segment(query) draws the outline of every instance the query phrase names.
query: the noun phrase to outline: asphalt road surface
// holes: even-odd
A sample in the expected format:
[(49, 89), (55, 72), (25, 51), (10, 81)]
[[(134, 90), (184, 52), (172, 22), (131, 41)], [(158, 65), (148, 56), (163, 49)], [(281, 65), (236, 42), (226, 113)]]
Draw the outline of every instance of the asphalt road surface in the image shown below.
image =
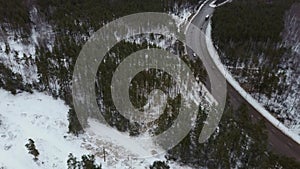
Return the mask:
[[(245, 104), (248, 108), (250, 116), (254, 122), (263, 119), (268, 132), (268, 138), (269, 148), (274, 152), (278, 154), (283, 155), (294, 158), (300, 162), (300, 145), (282, 132), (278, 128), (272, 124), (266, 119), (250, 104), (227, 82), (227, 93), (234, 108), (240, 107), (238, 105)], [(203, 6), (201, 10), (192, 21), (193, 25), (197, 26), (197, 27), (204, 32), (200, 33), (192, 26), (189, 27), (186, 32), (186, 40), (189, 45), (193, 46), (193, 49), (197, 49), (197, 53), (201, 53), (203, 63), (207, 71), (211, 72), (209, 77), (209, 81), (207, 84), (208, 89), (212, 92), (210, 83), (218, 82), (221, 78), (225, 79), (221, 72), (217, 69), (215, 64), (209, 54), (207, 47), (204, 33), (207, 27), (208, 21), (204, 19), (207, 15), (211, 16), (214, 12), (214, 8), (209, 7), (209, 2)], [(218, 98), (218, 93), (222, 92), (222, 86), (217, 86), (214, 91), (213, 95), (217, 101), (221, 98)], [(188, 53), (190, 57), (194, 57), (194, 52), (188, 49)]]

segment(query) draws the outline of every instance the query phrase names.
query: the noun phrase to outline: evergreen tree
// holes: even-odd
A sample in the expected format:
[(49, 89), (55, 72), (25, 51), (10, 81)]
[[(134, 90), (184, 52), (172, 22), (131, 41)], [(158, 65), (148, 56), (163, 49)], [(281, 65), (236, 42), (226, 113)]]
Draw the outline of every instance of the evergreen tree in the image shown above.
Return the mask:
[(68, 157), (67, 163), (68, 169), (75, 169), (78, 163), (77, 158), (76, 160), (76, 156), (75, 158), (71, 152)]
[(82, 158), (81, 165), (83, 168), (84, 169), (100, 169), (102, 168), (101, 165), (99, 165), (95, 164), (95, 160), (94, 155), (87, 155), (89, 156), (83, 155)]
[(68, 124), (69, 132), (72, 133), (77, 136), (79, 134), (83, 132), (83, 129), (79, 121), (76, 113), (74, 109), (75, 108), (71, 108), (70, 110), (69, 108), (68, 116), (69, 126)]
[(95, 159), (94, 155), (84, 155), (81, 157), (81, 161), (78, 161), (76, 157), (75, 158), (71, 152), (68, 157), (67, 163), (68, 169), (102, 169), (101, 163), (100, 165), (96, 164), (95, 163)]
[(39, 152), (36, 148), (34, 143), (35, 143), (32, 139), (28, 139), (29, 143), (28, 143), (25, 145), (31, 155), (32, 154), (34, 157), (34, 161), (37, 161), (38, 160)]
[(150, 167), (150, 169), (170, 169), (170, 165), (169, 167), (165, 161), (155, 161)]

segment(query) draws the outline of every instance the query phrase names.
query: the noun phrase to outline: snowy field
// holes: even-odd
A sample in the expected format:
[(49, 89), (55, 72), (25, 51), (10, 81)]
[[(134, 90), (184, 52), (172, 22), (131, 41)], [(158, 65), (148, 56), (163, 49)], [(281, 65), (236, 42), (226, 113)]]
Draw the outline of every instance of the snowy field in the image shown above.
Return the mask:
[[(67, 168), (67, 159), (70, 152), (78, 158), (85, 154), (95, 154), (97, 163), (101, 163), (104, 169), (118, 168), (145, 168), (152, 164), (155, 160), (164, 160), (164, 153), (154, 157), (144, 157), (151, 151), (155, 151), (159, 152), (160, 148), (155, 146), (152, 142), (141, 142), (141, 139), (136, 139), (128, 137), (128, 133), (119, 133), (114, 129), (99, 123), (91, 119), (89, 121), (90, 126), (85, 133), (76, 137), (67, 133), (68, 129), (68, 125), (67, 114), (69, 109), (62, 100), (56, 100), (49, 96), (42, 93), (34, 92), (34, 94), (22, 93), (15, 96), (4, 90), (0, 89), (0, 118), (1, 122), (0, 129), (0, 168), (3, 167), (9, 169), (57, 168), (62, 169)], [(40, 154), (37, 161), (35, 162), (25, 146), (28, 142), (29, 138), (34, 139), (36, 147)], [(167, 162), (173, 168), (190, 168), (186, 166), (181, 166), (173, 162)], [(103, 154), (103, 149), (105, 149), (106, 159), (104, 163)]]
[[(15, 96), (6, 91), (1, 89), (0, 92), (0, 108), (1, 106), (0, 115), (1, 124), (0, 127), (0, 137), (1, 135), (0, 144), (0, 165), (9, 168), (7, 169), (30, 168), (66, 168), (66, 162), (68, 154), (71, 152), (77, 156), (87, 153), (87, 150), (81, 148), (81, 140), (77, 139), (71, 140), (71, 136), (67, 135), (68, 124), (67, 117), (67, 113), (69, 109), (62, 100), (55, 100), (51, 97), (41, 93), (30, 94), (26, 93), (19, 94)], [(29, 153), (25, 146), (28, 142), (29, 138), (33, 139), (40, 154), (37, 162), (33, 162), (33, 156)], [(67, 139), (64, 139), (64, 136), (68, 136)]]

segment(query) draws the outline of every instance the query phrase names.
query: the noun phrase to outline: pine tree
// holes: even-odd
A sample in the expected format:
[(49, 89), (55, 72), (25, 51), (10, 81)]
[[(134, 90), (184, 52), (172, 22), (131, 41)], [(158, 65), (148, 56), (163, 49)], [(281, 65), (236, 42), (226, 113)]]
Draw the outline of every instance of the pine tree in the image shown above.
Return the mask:
[(169, 167), (165, 161), (155, 161), (150, 167), (150, 169), (170, 169), (170, 165)]
[(8, 55), (10, 52), (10, 47), (8, 43), (6, 41), (5, 44), (5, 53)]
[(71, 152), (68, 157), (70, 158), (67, 160), (67, 163), (68, 169), (75, 169), (78, 163), (77, 159), (76, 161), (76, 156), (75, 158)]
[(84, 131), (83, 130), (83, 129), (78, 119), (75, 111), (74, 108), (71, 108), (68, 113), (68, 118), (69, 124), (68, 129), (69, 127), (69, 132), (75, 134), (76, 136)]
[(87, 155), (89, 156), (83, 155), (82, 158), (81, 167), (82, 165), (83, 169), (101, 169), (101, 165), (99, 165), (95, 164), (95, 159), (94, 155)]
[(81, 161), (77, 161), (77, 158), (72, 155), (74, 154), (70, 153), (68, 157), (70, 158), (67, 161), (67, 163), (68, 169), (102, 169), (101, 163), (100, 165), (99, 165), (95, 163), (95, 159), (94, 155), (84, 155), (81, 157)]
[(34, 143), (35, 143), (32, 139), (28, 139), (29, 143), (28, 143), (25, 145), (27, 148), (29, 152), (30, 155), (31, 153), (34, 157), (34, 161), (37, 161), (38, 160), (39, 152), (36, 148)]

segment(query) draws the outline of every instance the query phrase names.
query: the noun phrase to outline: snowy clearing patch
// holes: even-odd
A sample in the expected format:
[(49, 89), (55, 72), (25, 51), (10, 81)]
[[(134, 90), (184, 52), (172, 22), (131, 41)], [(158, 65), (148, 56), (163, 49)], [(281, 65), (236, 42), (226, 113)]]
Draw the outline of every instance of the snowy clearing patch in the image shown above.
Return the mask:
[[(110, 127), (99, 123), (94, 120), (90, 119), (89, 122), (90, 127), (86, 129), (86, 132), (76, 137), (68, 133), (68, 121), (67, 116), (69, 109), (62, 100), (56, 99), (42, 93), (34, 92), (33, 94), (23, 93), (17, 95), (13, 95), (6, 91), (0, 88), (0, 138), (0, 168), (5, 167), (9, 169), (38, 168), (57, 168), (62, 169), (67, 168), (67, 159), (70, 152), (78, 158), (85, 154), (95, 154), (97, 164), (101, 163), (104, 169), (118, 168), (143, 168), (147, 167), (157, 160), (165, 161), (164, 154), (159, 155), (155, 157), (143, 158), (144, 154), (149, 153), (146, 151), (159, 150), (159, 148), (155, 146), (153, 142), (137, 142), (137, 139), (128, 136), (128, 133), (121, 133)], [(36, 163), (33, 159), (33, 155), (29, 154), (25, 146), (28, 142), (29, 137), (34, 140), (36, 148), (40, 154)], [(189, 168), (170, 161), (167, 163), (173, 168)], [(103, 147), (105, 150), (106, 158), (106, 162), (103, 161)]]

